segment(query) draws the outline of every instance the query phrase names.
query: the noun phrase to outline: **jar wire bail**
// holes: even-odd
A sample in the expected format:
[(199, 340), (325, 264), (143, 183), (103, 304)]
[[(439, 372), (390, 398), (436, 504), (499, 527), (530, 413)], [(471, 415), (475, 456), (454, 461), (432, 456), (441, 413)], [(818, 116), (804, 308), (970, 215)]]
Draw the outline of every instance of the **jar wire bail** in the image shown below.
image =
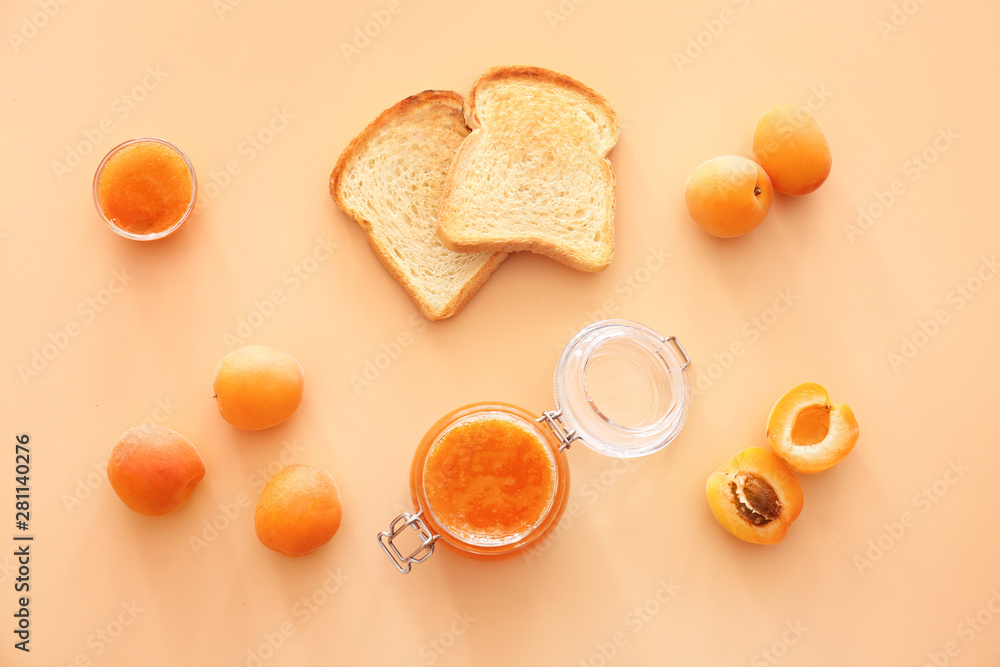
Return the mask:
[(575, 429), (568, 428), (564, 420), (562, 410), (544, 412), (542, 416), (537, 419), (538, 422), (547, 426), (553, 431), (560, 443), (559, 451), (567, 450), (573, 441), (580, 439), (580, 436)]
[[(433, 554), (435, 543), (440, 536), (432, 533), (422, 518), (422, 510), (414, 514), (402, 513), (391, 522), (389, 530), (379, 533), (378, 540), (382, 549), (401, 573), (408, 574), (411, 570), (413, 564), (423, 562)], [(420, 543), (409, 555), (403, 555), (393, 540), (408, 529), (416, 530), (420, 538)]]

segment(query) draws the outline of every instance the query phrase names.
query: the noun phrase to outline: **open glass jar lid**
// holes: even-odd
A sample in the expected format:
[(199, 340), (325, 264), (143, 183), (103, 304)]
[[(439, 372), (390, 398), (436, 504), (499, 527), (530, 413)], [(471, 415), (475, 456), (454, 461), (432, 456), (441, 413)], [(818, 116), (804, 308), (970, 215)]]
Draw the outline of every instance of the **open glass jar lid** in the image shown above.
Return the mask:
[[(411, 468), (411, 492), (418, 512), (400, 514), (378, 538), (382, 548), (402, 573), (431, 555), (439, 539), (467, 555), (486, 557), (507, 555), (540, 540), (559, 519), (566, 503), (570, 472), (564, 451), (577, 440), (599, 453), (615, 457), (641, 457), (662, 449), (676, 437), (686, 421), (689, 399), (688, 356), (674, 336), (665, 337), (640, 324), (625, 320), (605, 320), (584, 328), (567, 345), (558, 364), (555, 377), (556, 410), (537, 416), (516, 406), (497, 402), (472, 404), (445, 415), (425, 435), (417, 449)], [(412, 549), (399, 546), (409, 538)]]
[(555, 377), (555, 397), (557, 408), (575, 438), (597, 452), (614, 457), (635, 457), (648, 455), (663, 448), (676, 437), (686, 420), (689, 398), (689, 388), (686, 370), (690, 359), (674, 336), (663, 337), (648, 327), (626, 320), (605, 320), (589, 326), (578, 333), (566, 347), (558, 364)]

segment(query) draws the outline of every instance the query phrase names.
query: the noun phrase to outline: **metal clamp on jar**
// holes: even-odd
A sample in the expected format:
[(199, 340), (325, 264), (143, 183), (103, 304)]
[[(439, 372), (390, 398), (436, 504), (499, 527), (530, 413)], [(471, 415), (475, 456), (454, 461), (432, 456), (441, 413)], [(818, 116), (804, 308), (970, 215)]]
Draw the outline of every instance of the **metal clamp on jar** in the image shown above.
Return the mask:
[[(486, 557), (508, 555), (537, 541), (558, 521), (566, 505), (570, 471), (564, 450), (577, 441), (602, 454), (620, 458), (645, 456), (666, 447), (677, 435), (686, 421), (690, 392), (687, 372), (690, 359), (675, 336), (664, 337), (640, 324), (625, 320), (605, 320), (586, 327), (569, 342), (560, 359), (555, 376), (556, 410), (537, 416), (516, 406), (503, 403), (479, 403), (465, 406), (443, 417), (427, 432), (417, 449), (411, 468), (411, 493), (418, 512), (400, 514), (377, 540), (400, 572), (408, 573), (413, 565), (430, 558), (439, 539), (468, 555)], [(401, 551), (398, 543), (407, 540), (414, 546)]]

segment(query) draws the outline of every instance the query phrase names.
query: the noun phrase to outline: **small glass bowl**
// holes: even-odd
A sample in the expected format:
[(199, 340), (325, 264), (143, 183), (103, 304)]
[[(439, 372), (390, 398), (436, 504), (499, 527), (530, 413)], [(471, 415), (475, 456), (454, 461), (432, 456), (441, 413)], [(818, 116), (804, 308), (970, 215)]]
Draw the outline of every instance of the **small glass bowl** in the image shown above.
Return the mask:
[[(112, 149), (102, 160), (96, 171), (93, 182), (93, 195), (95, 206), (99, 214), (109, 228), (122, 237), (139, 241), (149, 241), (159, 239), (169, 235), (178, 229), (190, 216), (194, 209), (198, 190), (196, 174), (193, 165), (187, 155), (173, 143), (157, 137), (140, 137), (122, 143)], [(181, 158), (186, 166), (191, 180), (191, 195), (187, 208), (179, 218), (167, 228), (157, 232), (142, 234), (133, 233), (117, 225), (109, 216), (103, 207), (100, 200), (99, 185), (101, 177), (108, 162), (116, 155), (124, 149), (139, 143), (155, 143), (165, 147)]]
[(690, 360), (674, 336), (665, 337), (640, 323), (620, 319), (597, 322), (581, 330), (567, 346), (559, 362), (555, 376), (555, 401), (569, 427), (586, 446), (601, 454), (618, 458), (628, 458), (646, 456), (662, 449), (675, 439), (686, 421), (690, 397), (690, 388), (686, 370)]

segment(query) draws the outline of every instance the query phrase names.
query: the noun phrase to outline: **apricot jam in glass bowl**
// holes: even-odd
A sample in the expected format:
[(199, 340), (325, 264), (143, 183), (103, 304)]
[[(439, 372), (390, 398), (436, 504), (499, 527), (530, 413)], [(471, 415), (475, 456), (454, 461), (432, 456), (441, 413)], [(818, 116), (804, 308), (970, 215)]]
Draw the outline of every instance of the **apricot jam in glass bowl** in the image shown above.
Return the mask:
[(93, 194), (96, 207), (102, 218), (113, 231), (126, 238), (147, 241), (165, 237), (180, 227), (193, 211), (197, 194), (197, 183), (194, 168), (187, 156), (175, 145), (162, 139), (151, 137), (141, 137), (121, 144), (112, 149), (102, 161), (96, 172), (93, 185)]
[(411, 464), (411, 493), (417, 512), (400, 514), (378, 537), (379, 544), (401, 573), (431, 556), (439, 541), (469, 557), (492, 557), (512, 554), (543, 538), (559, 520), (565, 508), (569, 483), (569, 468), (565, 450), (577, 441), (599, 453), (618, 458), (639, 457), (659, 451), (676, 437), (686, 421), (690, 390), (686, 370), (690, 359), (675, 337), (663, 337), (643, 325), (625, 320), (603, 320), (580, 331), (566, 347), (556, 370), (555, 385), (556, 410), (537, 416), (517, 406), (496, 402), (470, 404), (446, 415), (433, 425), (420, 442)]

